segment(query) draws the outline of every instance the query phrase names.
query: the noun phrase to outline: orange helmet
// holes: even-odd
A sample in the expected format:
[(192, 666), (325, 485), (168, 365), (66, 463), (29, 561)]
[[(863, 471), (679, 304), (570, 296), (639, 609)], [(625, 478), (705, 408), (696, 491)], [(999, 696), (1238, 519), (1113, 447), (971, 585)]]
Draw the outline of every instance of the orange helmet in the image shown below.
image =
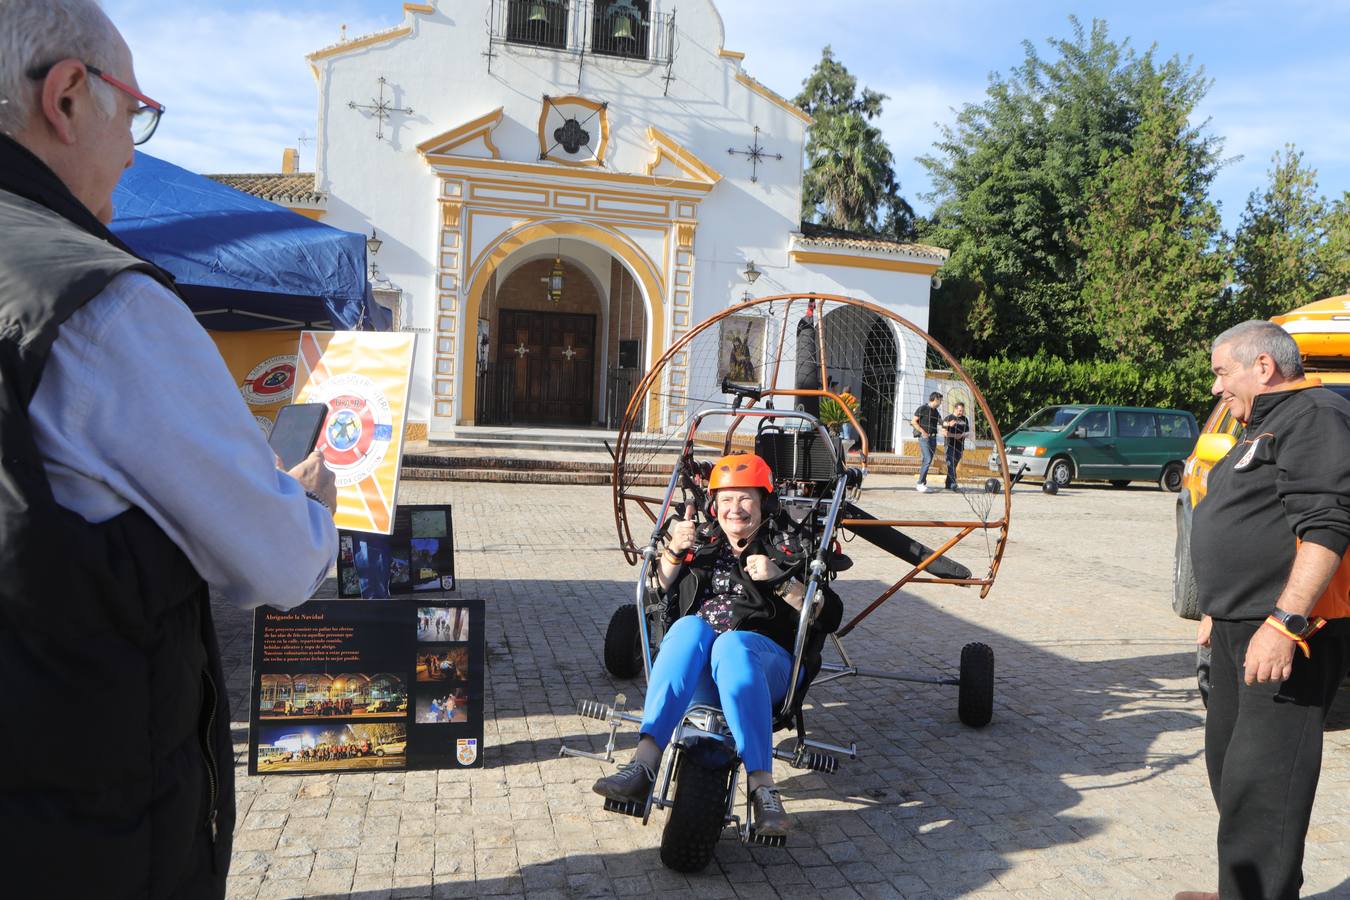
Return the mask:
[(774, 493), (772, 470), (761, 457), (753, 454), (740, 453), (724, 456), (713, 463), (708, 489), (710, 493), (726, 488), (742, 488), (759, 487), (770, 493)]

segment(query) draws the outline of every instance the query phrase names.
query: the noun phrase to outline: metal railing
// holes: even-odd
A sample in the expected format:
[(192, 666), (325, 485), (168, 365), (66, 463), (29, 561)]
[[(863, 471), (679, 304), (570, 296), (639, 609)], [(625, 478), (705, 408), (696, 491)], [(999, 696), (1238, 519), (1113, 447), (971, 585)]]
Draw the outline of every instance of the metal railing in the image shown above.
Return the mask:
[(492, 43), (507, 44), (553, 50), (578, 55), (589, 54), (667, 64), (672, 60), (674, 48), (674, 13), (650, 13), (650, 4), (642, 0), (626, 3), (616, 0), (492, 0), (488, 15), (489, 36)]
[(482, 425), (513, 425), (512, 404), (514, 385), (514, 365), (488, 364), (477, 374), (475, 424)]
[[(641, 370), (634, 368), (611, 368), (608, 372), (606, 387), (606, 425), (610, 428), (617, 428), (621, 425), (624, 415), (642, 375)], [(633, 430), (640, 431), (643, 426), (643, 417), (640, 410), (639, 415), (633, 426)]]

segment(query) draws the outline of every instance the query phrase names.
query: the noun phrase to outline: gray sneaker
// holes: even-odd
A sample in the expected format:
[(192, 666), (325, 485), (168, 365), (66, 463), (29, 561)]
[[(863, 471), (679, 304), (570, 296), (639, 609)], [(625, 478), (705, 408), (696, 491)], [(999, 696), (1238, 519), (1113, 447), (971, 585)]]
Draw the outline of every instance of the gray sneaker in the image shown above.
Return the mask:
[(792, 823), (783, 806), (778, 788), (760, 787), (750, 794), (753, 824), (757, 834), (767, 837), (785, 837), (792, 828)]
[(655, 773), (643, 763), (634, 760), (622, 766), (615, 774), (599, 779), (593, 786), (594, 791), (607, 799), (625, 802), (645, 803), (655, 781)]

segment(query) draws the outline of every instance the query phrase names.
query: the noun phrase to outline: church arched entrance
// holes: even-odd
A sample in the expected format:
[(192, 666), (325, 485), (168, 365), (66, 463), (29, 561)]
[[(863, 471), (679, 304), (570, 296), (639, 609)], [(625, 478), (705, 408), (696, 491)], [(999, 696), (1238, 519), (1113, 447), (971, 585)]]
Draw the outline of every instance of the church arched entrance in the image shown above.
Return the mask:
[[(577, 241), (556, 241), (524, 248), (506, 259), (491, 276), (479, 310), (478, 387), (475, 393), (475, 423), (485, 425), (584, 427), (617, 424), (639, 380), (646, 355), (646, 308), (636, 282), (623, 265), (599, 248)], [(549, 290), (560, 274), (561, 292)]]
[(836, 388), (846, 390), (858, 398), (861, 425), (866, 429), (872, 451), (894, 452), (896, 444), (896, 406), (899, 383), (899, 355), (893, 327), (885, 318), (861, 307), (845, 306), (829, 311), (823, 322), (828, 377)]

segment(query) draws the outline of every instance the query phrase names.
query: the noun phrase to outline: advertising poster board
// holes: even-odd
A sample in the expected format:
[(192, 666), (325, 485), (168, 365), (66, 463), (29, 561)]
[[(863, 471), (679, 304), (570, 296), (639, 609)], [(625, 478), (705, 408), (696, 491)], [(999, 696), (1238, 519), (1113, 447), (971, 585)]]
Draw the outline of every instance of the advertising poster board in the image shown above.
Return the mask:
[(302, 331), (300, 338), (294, 403), (324, 402), (330, 411), (317, 445), (337, 479), (338, 498), (335, 522), (341, 528), (388, 535), (392, 532), (414, 346), (415, 334), (403, 333)]
[(300, 331), (258, 331), (236, 332), (208, 331), (244, 398), (265, 436), (269, 435), (279, 408), (291, 402), (296, 378), (296, 356)]
[(453, 523), (451, 505), (400, 505), (395, 512), (392, 534), (386, 535), (339, 529), (338, 578), (338, 597), (379, 599), (405, 594), (451, 591), (455, 590)]
[(265, 607), (255, 611), (248, 768), (250, 774), (304, 774), (331, 772), (481, 767), (483, 742), (484, 627), (482, 600), (313, 600), (289, 612)]

